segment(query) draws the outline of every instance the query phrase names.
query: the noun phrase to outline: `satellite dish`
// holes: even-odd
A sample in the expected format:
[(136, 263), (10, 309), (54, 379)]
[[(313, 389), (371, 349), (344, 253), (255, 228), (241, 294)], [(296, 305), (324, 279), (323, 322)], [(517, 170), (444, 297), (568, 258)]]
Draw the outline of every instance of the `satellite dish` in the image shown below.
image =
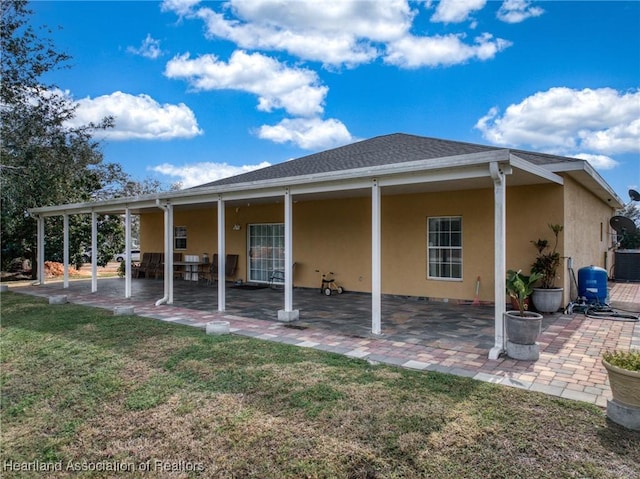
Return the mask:
[(630, 189), (629, 191), (629, 195), (632, 201), (640, 201), (640, 193), (637, 191), (633, 189)]
[(622, 234), (626, 233), (630, 234), (635, 232), (636, 228), (634, 222), (630, 219), (626, 217), (622, 216), (613, 216), (610, 220), (610, 226), (618, 233)]

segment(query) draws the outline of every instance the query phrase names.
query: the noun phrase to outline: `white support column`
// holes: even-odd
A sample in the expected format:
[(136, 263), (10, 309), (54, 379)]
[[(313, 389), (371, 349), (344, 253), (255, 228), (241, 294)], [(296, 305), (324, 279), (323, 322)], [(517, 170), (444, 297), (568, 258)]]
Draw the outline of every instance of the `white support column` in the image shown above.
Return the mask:
[(67, 213), (64, 213), (63, 216), (63, 288), (69, 288), (69, 217)]
[(129, 206), (125, 210), (125, 280), (125, 298), (131, 298), (131, 291), (132, 287), (131, 278), (132, 269), (131, 260), (131, 216)]
[(168, 299), (167, 304), (173, 304), (174, 289), (173, 286), (173, 273), (174, 267), (173, 263), (174, 241), (174, 212), (172, 203), (166, 206), (167, 217), (166, 215), (167, 225), (167, 229), (166, 234), (167, 240), (165, 244), (165, 262), (164, 275), (165, 291)]
[(293, 207), (292, 200), (292, 196), (287, 186), (284, 193), (284, 240), (285, 256), (284, 277), (285, 281), (284, 290), (284, 309), (278, 311), (278, 321), (291, 322), (299, 319), (299, 310), (293, 310), (293, 242), (293, 233), (292, 222), (293, 218), (292, 211)]
[(494, 248), (495, 252), (494, 261), (494, 300), (495, 304), (494, 309), (494, 321), (495, 325), (494, 338), (494, 346), (489, 353), (489, 359), (497, 359), (505, 351), (506, 341), (505, 321), (504, 317), (506, 296), (505, 292), (506, 284), (506, 191), (505, 175), (496, 161), (490, 164), (490, 170), (494, 185)]
[(94, 211), (92, 211), (91, 216), (91, 278), (92, 276), (91, 285), (91, 293), (97, 292), (97, 255), (98, 251), (97, 238), (97, 213)]
[(226, 265), (225, 264), (226, 247), (225, 242), (226, 237), (225, 230), (225, 203), (221, 194), (218, 198), (218, 223), (217, 227), (218, 237), (218, 312), (224, 312), (226, 308), (225, 299), (225, 286), (226, 288), (225, 279), (226, 279), (225, 272)]
[(379, 184), (377, 179), (374, 179), (372, 185), (372, 274), (372, 333), (377, 335), (381, 334), (381, 197)]
[(38, 284), (44, 285), (46, 276), (45, 271), (45, 258), (44, 254), (45, 244), (45, 218), (42, 216), (37, 216), (37, 252), (36, 256), (37, 266)]

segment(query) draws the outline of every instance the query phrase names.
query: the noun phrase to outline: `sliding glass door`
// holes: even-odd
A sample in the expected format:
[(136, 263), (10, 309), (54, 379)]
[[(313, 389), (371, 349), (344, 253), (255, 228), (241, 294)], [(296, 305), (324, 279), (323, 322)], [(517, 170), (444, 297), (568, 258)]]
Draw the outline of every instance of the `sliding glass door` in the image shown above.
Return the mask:
[(284, 224), (254, 224), (249, 226), (249, 277), (248, 281), (253, 282), (269, 282), (271, 275), (273, 271), (283, 271), (285, 264), (284, 235)]

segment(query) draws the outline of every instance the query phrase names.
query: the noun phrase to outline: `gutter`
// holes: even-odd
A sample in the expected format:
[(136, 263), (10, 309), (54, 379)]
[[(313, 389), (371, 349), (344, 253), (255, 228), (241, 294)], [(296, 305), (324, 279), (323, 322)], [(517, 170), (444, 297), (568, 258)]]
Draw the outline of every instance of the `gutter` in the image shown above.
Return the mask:
[[(590, 163), (585, 160), (578, 162), (563, 162), (545, 166), (546, 169), (551, 170), (555, 173), (583, 174), (600, 188), (603, 194), (597, 195), (612, 206), (618, 209), (623, 208), (625, 204), (624, 200), (620, 197), (593, 167)], [(581, 184), (591, 190), (579, 177), (573, 177)]]

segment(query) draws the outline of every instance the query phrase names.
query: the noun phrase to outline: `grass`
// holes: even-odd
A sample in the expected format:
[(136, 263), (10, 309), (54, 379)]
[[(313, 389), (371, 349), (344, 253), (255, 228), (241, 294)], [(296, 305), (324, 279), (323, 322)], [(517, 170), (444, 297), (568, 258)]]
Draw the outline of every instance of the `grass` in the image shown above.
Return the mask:
[[(304, 348), (234, 336), (209, 336), (193, 328), (136, 317), (114, 316), (108, 311), (68, 304), (51, 306), (41, 299), (9, 292), (1, 294), (1, 449), (2, 477), (44, 477), (33, 468), (49, 468), (46, 477), (121, 477), (125, 477), (316, 478), (632, 478), (640, 476), (640, 435), (608, 422), (602, 410), (594, 406), (448, 375), (404, 370)], [(16, 471), (19, 465), (32, 471)]]

